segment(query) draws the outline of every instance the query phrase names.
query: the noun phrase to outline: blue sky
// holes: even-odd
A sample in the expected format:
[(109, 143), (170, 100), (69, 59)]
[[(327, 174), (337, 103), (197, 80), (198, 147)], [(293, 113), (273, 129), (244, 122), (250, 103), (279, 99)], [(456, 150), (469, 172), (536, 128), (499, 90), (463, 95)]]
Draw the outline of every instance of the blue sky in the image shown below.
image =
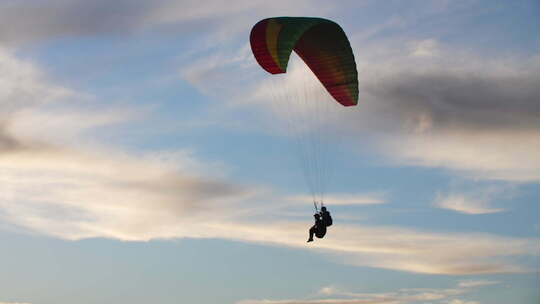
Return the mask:
[[(0, 270), (0, 304), (31, 303), (114, 303), (348, 304), (369, 303), (418, 304), (494, 304), (539, 302), (540, 236), (540, 156), (540, 36), (540, 6), (537, 1), (271, 1), (78, 1), (3, 1), (0, 5)], [(326, 202), (336, 221), (325, 238), (306, 245), (313, 209), (294, 143), (299, 137), (292, 113), (299, 109), (271, 96), (283, 85), (259, 68), (250, 51), (248, 37), (252, 26), (261, 19), (274, 16), (321, 16), (341, 24), (351, 42), (359, 72), (360, 96), (357, 108), (335, 109), (324, 117), (326, 148), (333, 174), (328, 175)], [(319, 88), (299, 59), (294, 59), (285, 81), (290, 84), (306, 81), (318, 92)], [(312, 132), (318, 125), (309, 121), (301, 131)]]

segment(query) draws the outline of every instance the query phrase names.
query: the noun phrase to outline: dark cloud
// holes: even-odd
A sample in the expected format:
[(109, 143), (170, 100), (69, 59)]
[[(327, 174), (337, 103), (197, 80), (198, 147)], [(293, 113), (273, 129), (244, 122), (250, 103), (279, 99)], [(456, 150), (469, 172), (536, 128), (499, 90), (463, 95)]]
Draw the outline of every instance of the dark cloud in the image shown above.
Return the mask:
[(0, 42), (9, 43), (15, 43), (70, 36), (87, 36), (107, 34), (129, 33), (147, 25), (146, 21), (158, 10), (171, 5), (175, 1), (167, 0), (146, 1), (142, 0), (119, 0), (115, 1), (97, 0), (92, 1), (76, 0), (52, 0), (50, 1), (3, 1), (0, 5)]
[[(129, 34), (142, 30), (158, 30), (162, 33), (186, 34), (191, 33), (219, 34), (230, 39), (231, 33), (246, 31), (245, 24), (256, 22), (257, 18), (267, 15), (269, 9), (277, 10), (281, 6), (271, 2), (260, 0), (239, 0), (232, 2), (217, 0), (198, 1), (194, 0), (156, 0), (152, 1), (138, 0), (118, 0), (114, 1), (100, 0), (87, 1), (83, 0), (52, 0), (48, 1), (0, 1), (0, 43), (7, 44), (15, 44), (65, 37)], [(296, 9), (303, 11), (308, 6), (306, 1), (297, 1), (287, 6), (288, 11)], [(227, 26), (218, 26), (226, 20)]]
[[(46, 169), (36, 166), (36, 170), (48, 171), (67, 176), (71, 174), (69, 168), (75, 164), (81, 168), (81, 176), (86, 175), (85, 171), (91, 172), (93, 166), (103, 166), (112, 172), (103, 175), (101, 181), (98, 177), (93, 183), (107, 185), (114, 191), (121, 192), (139, 191), (149, 197), (158, 197), (162, 199), (154, 201), (153, 206), (159, 208), (166, 208), (176, 214), (181, 214), (188, 210), (195, 212), (222, 208), (221, 204), (226, 200), (246, 197), (253, 192), (246, 187), (208, 176), (199, 176), (193, 172), (184, 172), (180, 170), (162, 169), (160, 174), (156, 175), (151, 163), (146, 164), (143, 160), (137, 165), (136, 158), (129, 159), (119, 158), (117, 164), (103, 155), (97, 154), (93, 156), (88, 155), (88, 151), (81, 151), (66, 147), (56, 146), (51, 144), (30, 139), (26, 139), (11, 135), (6, 126), (0, 123), (0, 159), (2, 156), (11, 157), (17, 154), (24, 158), (33, 159), (41, 159), (41, 163)], [(141, 168), (140, 176), (130, 176), (130, 172), (138, 166)], [(47, 163), (57, 163), (63, 165), (58, 165), (53, 169), (46, 167)], [(145, 178), (145, 170), (153, 172), (151, 177)], [(71, 177), (75, 180), (84, 179), (81, 177)], [(144, 205), (149, 203), (145, 200)], [(87, 165), (89, 169), (84, 169)]]
[[(457, 170), (469, 177), (526, 182), (540, 180), (540, 159), (537, 152), (540, 146), (540, 70), (534, 60), (505, 64), (487, 61), (483, 71), (482, 59), (468, 58), (469, 66), (454, 67), (450, 64), (415, 68), (407, 65), (381, 72), (382, 76), (366, 81), (361, 89), (365, 96), (363, 108), (349, 117), (350, 129), (362, 129), (378, 136), (375, 140), (380, 153), (399, 163)], [(527, 68), (523, 68), (525, 63), (531, 63)]]
[(39, 1), (35, 2), (5, 1), (0, 4), (0, 41), (7, 42), (16, 42), (53, 37), (58, 37), (74, 35), (84, 35), (124, 31), (132, 28), (134, 24), (138, 24), (148, 11), (151, 2), (137, 0), (133, 1), (119, 0), (114, 2), (101, 0), (91, 1), (75, 1), (57, 0), (55, 1)]
[(7, 122), (0, 122), (0, 157), (4, 153), (13, 153), (22, 151), (39, 150), (43, 150), (47, 147), (40, 143), (30, 143), (17, 137), (12, 135), (9, 131), (7, 127)]
[(476, 73), (461, 73), (441, 70), (417, 74), (413, 72), (405, 73), (400, 72), (381, 79), (375, 83), (367, 85), (364, 89), (375, 98), (374, 102), (383, 104), (384, 111), (398, 117), (401, 122), (416, 119), (420, 114), (428, 117), (433, 128), (439, 128), (487, 130), (492, 129), (540, 128), (540, 73), (507, 76)]
[(143, 180), (131, 181), (127, 178), (125, 182), (119, 181), (118, 186), (127, 190), (132, 189), (142, 190), (146, 193), (169, 198), (163, 200), (154, 202), (155, 207), (165, 208), (178, 214), (184, 213), (187, 209), (191, 212), (216, 210), (222, 208), (226, 200), (233, 199), (240, 200), (241, 197), (247, 196), (252, 192), (246, 187), (222, 180), (214, 179), (210, 177), (196, 177), (188, 172), (175, 172), (173, 173), (166, 173), (161, 177), (150, 180)]
[(10, 151), (18, 150), (24, 148), (24, 144), (23, 144), (19, 141), (5, 132), (4, 128), (0, 123), (0, 154), (3, 152), (8, 151), (12, 152)]

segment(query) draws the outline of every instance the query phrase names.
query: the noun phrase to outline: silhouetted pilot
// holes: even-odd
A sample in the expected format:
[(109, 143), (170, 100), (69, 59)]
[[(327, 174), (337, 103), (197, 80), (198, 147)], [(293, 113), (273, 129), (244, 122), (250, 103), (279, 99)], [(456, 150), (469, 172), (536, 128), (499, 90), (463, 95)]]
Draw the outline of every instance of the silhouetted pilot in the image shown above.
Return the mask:
[(324, 205), (321, 209), (320, 214), (322, 218), (323, 224), (327, 227), (332, 225), (333, 221), (329, 211), (328, 212), (326, 208)]
[(326, 233), (326, 227), (323, 222), (320, 215), (318, 213), (314, 215), (315, 219), (315, 225), (310, 228), (309, 231), (309, 238), (307, 242), (312, 242), (313, 240), (313, 235), (314, 235), (318, 238), (323, 238)]

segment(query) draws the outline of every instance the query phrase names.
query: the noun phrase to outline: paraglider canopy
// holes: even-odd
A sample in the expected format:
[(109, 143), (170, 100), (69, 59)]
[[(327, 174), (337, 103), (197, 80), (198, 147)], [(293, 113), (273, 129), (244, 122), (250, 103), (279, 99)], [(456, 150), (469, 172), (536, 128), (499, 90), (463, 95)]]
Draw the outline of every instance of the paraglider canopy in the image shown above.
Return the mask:
[(341, 27), (334, 22), (323, 18), (305, 17), (275, 17), (261, 20), (253, 27), (250, 37), (250, 42), (253, 54), (262, 68), (272, 74), (286, 73), (290, 53), (294, 50), (310, 68), (326, 89), (336, 101), (345, 106), (353, 106), (357, 104), (358, 96), (358, 77), (353, 53), (347, 37)]
[[(297, 156), (316, 209), (318, 203), (323, 204), (328, 182), (333, 169), (331, 162), (335, 159), (333, 152), (338, 145), (341, 126), (337, 127), (332, 123), (341, 120), (340, 113), (353, 110), (348, 106), (356, 106), (358, 99), (358, 76), (354, 56), (347, 36), (339, 25), (327, 19), (311, 17), (274, 17), (261, 20), (253, 26), (250, 35), (250, 43), (253, 54), (260, 67), (271, 74), (282, 74), (269, 76), (263, 81), (272, 85), (269, 89), (260, 91), (268, 95), (275, 113), (279, 113), (279, 118), (286, 120), (284, 125), (288, 130)], [(293, 50), (301, 60), (296, 60)]]

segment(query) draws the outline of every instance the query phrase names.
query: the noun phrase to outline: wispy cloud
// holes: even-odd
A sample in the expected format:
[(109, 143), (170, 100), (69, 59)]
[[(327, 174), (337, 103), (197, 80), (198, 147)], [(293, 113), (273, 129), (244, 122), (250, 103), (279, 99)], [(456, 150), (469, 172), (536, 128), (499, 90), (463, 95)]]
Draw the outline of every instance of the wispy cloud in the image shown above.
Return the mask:
[(457, 299), (452, 299), (454, 300), (451, 300), (445, 303), (452, 304), (480, 304), (480, 302), (476, 301), (469, 301)]
[(493, 285), (501, 283), (497, 281), (481, 280), (467, 280), (465, 281), (460, 281), (458, 285), (459, 287), (468, 288), (478, 287), (482, 286), (486, 286)]
[(490, 284), (479, 284), (477, 285), (472, 284), (465, 286), (459, 285), (453, 288), (406, 288), (388, 292), (376, 293), (361, 293), (342, 290), (333, 286), (327, 286), (320, 289), (318, 295), (307, 297), (300, 299), (276, 300), (265, 299), (261, 300), (243, 300), (236, 303), (238, 304), (323, 304), (366, 303), (375, 303), (373, 304), (386, 303), (403, 304), (424, 302), (428, 301), (433, 304), (435, 300), (438, 303), (461, 304), (476, 304), (476, 301), (468, 301), (455, 298), (458, 296), (463, 296), (474, 289)]
[(73, 91), (61, 86), (56, 85), (47, 80), (46, 76), (39, 68), (28, 62), (20, 60), (16, 57), (13, 52), (0, 46), (0, 69), (2, 72), (0, 91), (0, 118), (4, 121), (8, 115), (12, 114), (17, 111), (31, 106), (47, 104), (54, 101), (63, 100), (73, 95)]
[(111, 151), (102, 154), (63, 149), (48, 148), (42, 150), (18, 151), (14, 153), (3, 154), (1, 158), (3, 198), (1, 204), (4, 222), (9, 222), (36, 232), (68, 239), (77, 239), (89, 237), (106, 237), (130, 240), (141, 240), (155, 238), (178, 237), (178, 228), (190, 221), (181, 220), (188, 212), (193, 221), (209, 208), (215, 212), (248, 195), (249, 190), (236, 185), (209, 177), (201, 177), (189, 172), (171, 170), (158, 161), (142, 157), (136, 157)]
[(488, 202), (479, 197), (471, 197), (464, 194), (450, 194), (442, 197), (440, 194), (435, 203), (435, 206), (444, 209), (452, 210), (460, 213), (471, 214), (484, 214), (497, 213), (505, 211), (505, 209), (499, 208), (495, 208), (489, 207)]
[(368, 300), (346, 299), (321, 299), (303, 300), (299, 299), (279, 300), (270, 300), (265, 299), (261, 300), (243, 300), (236, 303), (237, 304), (384, 304), (398, 304), (400, 303), (395, 301), (389, 300)]
[(426, 39), (428, 40), (416, 41), (411, 42), (410, 47), (410, 54), (411, 56), (420, 57), (428, 57), (437, 56), (439, 53), (439, 49), (437, 40), (431, 39)]
[[(378, 193), (374, 194), (337, 194), (329, 194), (325, 196), (326, 201), (332, 202), (332, 205), (338, 206), (339, 205), (375, 205), (387, 203), (383, 194)], [(294, 196), (287, 198), (291, 201), (302, 203), (312, 203), (313, 199), (311, 196)]]

